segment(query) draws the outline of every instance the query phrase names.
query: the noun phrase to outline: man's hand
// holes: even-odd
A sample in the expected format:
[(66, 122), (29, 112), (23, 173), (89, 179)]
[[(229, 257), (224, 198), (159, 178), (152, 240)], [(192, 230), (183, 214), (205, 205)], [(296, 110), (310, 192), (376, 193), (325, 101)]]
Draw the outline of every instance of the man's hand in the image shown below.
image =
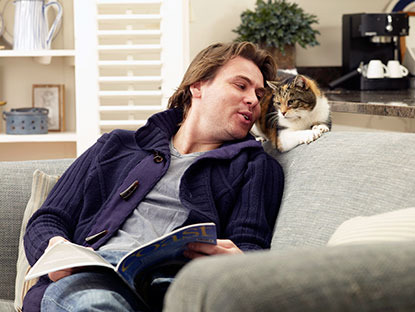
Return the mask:
[(225, 239), (218, 239), (216, 245), (209, 244), (205, 243), (190, 243), (187, 245), (188, 249), (183, 253), (187, 257), (193, 259), (209, 255), (228, 254), (243, 254), (242, 250), (239, 249), (231, 240)]
[[(48, 273), (49, 278), (54, 282), (58, 281), (59, 280), (64, 277), (71, 275), (76, 272), (80, 271), (80, 268), (68, 268), (70, 269), (66, 269)], [(68, 240), (64, 238), (59, 236), (55, 236), (49, 240), (49, 243), (47, 249), (54, 245), (55, 244), (61, 241), (68, 241)]]

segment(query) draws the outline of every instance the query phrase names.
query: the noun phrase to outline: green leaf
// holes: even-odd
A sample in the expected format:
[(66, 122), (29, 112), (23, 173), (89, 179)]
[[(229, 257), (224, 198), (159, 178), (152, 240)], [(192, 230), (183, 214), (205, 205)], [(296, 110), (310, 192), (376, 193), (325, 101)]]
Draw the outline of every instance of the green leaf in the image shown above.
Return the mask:
[(295, 3), (290, 3), (285, 0), (257, 0), (254, 11), (247, 9), (241, 13), (241, 22), (239, 26), (231, 31), (239, 35), (235, 41), (250, 41), (258, 44), (263, 42), (267, 45), (276, 47), (283, 51), (284, 45), (297, 43), (304, 48), (307, 46), (314, 46), (319, 44), (315, 36), (321, 34), (311, 26), (314, 24), (318, 24), (318, 20), (316, 16), (311, 14), (305, 13), (302, 8)]

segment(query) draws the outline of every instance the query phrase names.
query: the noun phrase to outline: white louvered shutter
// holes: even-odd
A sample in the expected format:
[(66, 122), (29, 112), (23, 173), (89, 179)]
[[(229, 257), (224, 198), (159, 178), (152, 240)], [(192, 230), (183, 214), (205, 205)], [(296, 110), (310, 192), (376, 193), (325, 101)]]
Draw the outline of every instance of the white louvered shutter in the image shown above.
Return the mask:
[[(75, 13), (77, 17), (75, 28), (77, 85), (77, 131), (78, 135), (77, 154), (81, 153), (95, 141), (99, 135), (117, 128), (134, 130), (143, 125), (149, 116), (166, 108), (168, 99), (180, 82), (188, 62), (188, 0), (96, 0), (95, 6), (80, 0), (75, 0)], [(95, 63), (97, 68), (91, 68)]]
[(161, 55), (161, 10), (162, 1), (158, 0), (126, 1), (109, 1), (99, 0), (98, 5), (98, 33), (99, 99), (99, 105), (100, 119), (99, 124), (101, 132), (107, 132), (115, 128), (134, 129), (144, 124), (149, 116), (156, 112), (162, 110), (161, 70), (162, 66)]

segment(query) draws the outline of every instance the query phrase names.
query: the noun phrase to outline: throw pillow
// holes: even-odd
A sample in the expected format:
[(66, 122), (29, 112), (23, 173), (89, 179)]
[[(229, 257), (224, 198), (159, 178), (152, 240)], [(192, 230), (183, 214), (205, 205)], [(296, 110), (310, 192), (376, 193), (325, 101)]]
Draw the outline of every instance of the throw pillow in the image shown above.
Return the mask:
[(350, 219), (341, 224), (339, 227), (331, 237), (327, 245), (332, 246), (348, 244), (360, 244), (380, 242), (390, 242), (415, 240), (415, 208), (413, 207), (370, 216), (361, 216)]
[(59, 176), (49, 175), (39, 170), (34, 170), (32, 184), (31, 195), (26, 207), (23, 218), (21, 228), (19, 242), (19, 250), (17, 264), (17, 270), (15, 288), (15, 297), (14, 306), (17, 311), (21, 311), (24, 297), (27, 292), (37, 281), (37, 278), (29, 281), (24, 281), (25, 276), (30, 267), (25, 255), (23, 243), (23, 238), (26, 228), (26, 226), (30, 218), (33, 214), (43, 203), (51, 190), (58, 180)]

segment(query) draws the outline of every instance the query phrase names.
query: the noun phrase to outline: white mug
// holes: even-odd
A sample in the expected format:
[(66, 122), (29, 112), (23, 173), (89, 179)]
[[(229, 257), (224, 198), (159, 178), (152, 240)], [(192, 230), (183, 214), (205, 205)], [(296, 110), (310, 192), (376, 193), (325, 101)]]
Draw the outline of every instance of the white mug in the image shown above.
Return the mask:
[(398, 60), (389, 60), (387, 64), (387, 69), (388, 67), (389, 75), (386, 77), (395, 78), (400, 78), (404, 77), (408, 75), (408, 69), (400, 64)]
[(367, 78), (371, 79), (375, 79), (384, 78), (384, 77), (389, 75), (389, 71), (385, 64), (384, 64), (379, 60), (372, 60), (368, 63), (366, 73)]

